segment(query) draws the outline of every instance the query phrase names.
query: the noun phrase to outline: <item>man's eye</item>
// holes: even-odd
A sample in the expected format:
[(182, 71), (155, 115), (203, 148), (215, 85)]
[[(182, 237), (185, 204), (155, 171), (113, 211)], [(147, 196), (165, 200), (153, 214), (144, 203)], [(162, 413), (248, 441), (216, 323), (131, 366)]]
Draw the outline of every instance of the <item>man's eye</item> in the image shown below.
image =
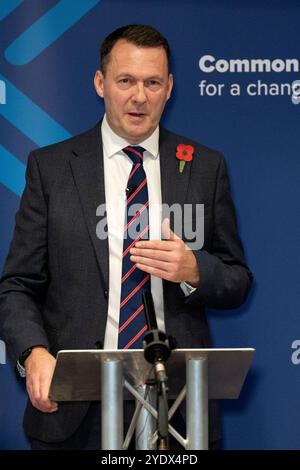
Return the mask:
[(147, 80), (146, 86), (150, 87), (151, 89), (155, 89), (160, 87), (160, 82), (156, 80), (149, 80), (148, 82)]
[(122, 83), (126, 83), (124, 84), (129, 83), (129, 79), (127, 78), (123, 78), (125, 79), (120, 79), (119, 82)]

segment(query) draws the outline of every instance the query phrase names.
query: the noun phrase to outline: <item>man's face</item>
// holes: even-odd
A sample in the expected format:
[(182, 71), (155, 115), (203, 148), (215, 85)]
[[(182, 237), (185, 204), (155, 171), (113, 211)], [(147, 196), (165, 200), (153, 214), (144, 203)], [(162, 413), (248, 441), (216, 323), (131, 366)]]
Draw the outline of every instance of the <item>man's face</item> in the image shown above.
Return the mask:
[(94, 82), (96, 90), (99, 96), (104, 98), (107, 119), (112, 130), (132, 144), (138, 144), (151, 135), (158, 124), (166, 102), (170, 96), (173, 84), (172, 75), (168, 73), (168, 65), (165, 50), (161, 47), (139, 47), (122, 39), (115, 44), (110, 54), (109, 61), (106, 68), (105, 75), (100, 71), (96, 71)]

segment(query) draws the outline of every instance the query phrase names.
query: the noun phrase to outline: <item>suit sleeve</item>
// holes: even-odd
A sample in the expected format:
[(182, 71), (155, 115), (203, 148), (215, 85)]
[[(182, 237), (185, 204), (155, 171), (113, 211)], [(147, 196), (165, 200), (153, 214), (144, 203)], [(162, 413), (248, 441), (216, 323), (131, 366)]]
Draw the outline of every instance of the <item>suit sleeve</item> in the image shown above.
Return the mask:
[(200, 286), (186, 299), (185, 304), (192, 304), (199, 303), (205, 305), (209, 308), (218, 309), (228, 309), (239, 307), (245, 300), (251, 287), (253, 277), (246, 264), (242, 244), (238, 232), (235, 211), (230, 192), (228, 176), (225, 161), (223, 157), (221, 157), (217, 178), (215, 193), (213, 213), (213, 234), (212, 243), (210, 251), (202, 250), (194, 251), (198, 264), (200, 275)]
[(8, 256), (3, 271), (3, 276), (0, 282), (0, 334), (5, 341), (13, 362), (17, 360), (22, 352), (33, 345), (42, 345), (48, 348), (48, 340), (43, 325), (41, 313), (41, 306), (45, 297), (48, 279), (47, 272), (47, 205), (44, 197), (38, 165), (34, 153), (29, 156), (26, 174), (26, 185), (16, 217), (15, 229)]

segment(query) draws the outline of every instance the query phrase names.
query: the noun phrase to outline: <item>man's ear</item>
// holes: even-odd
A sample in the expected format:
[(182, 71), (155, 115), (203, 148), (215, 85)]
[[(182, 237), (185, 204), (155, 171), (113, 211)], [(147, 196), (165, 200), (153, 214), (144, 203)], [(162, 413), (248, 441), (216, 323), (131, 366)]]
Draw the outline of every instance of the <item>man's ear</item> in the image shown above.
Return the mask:
[(167, 100), (169, 100), (169, 98), (170, 98), (173, 86), (173, 76), (170, 72), (168, 79), (168, 87)]
[(103, 82), (104, 78), (103, 73), (99, 70), (97, 70), (94, 77), (94, 83), (95, 89), (97, 94), (102, 98), (104, 97)]

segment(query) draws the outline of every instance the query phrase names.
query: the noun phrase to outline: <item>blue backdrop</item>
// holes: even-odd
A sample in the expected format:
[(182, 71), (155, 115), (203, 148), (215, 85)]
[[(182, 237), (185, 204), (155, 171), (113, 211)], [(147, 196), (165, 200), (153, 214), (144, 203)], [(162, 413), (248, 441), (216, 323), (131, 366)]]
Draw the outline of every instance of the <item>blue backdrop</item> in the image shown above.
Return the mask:
[[(191, 0), (187, 1), (139, 0), (42, 0), (0, 0), (0, 133), (0, 167), (1, 231), (0, 264), (4, 263), (13, 231), (15, 214), (24, 185), (24, 174), (28, 153), (34, 148), (58, 141), (93, 126), (103, 113), (103, 107), (93, 88), (93, 75), (98, 66), (99, 44), (108, 33), (122, 25), (135, 22), (152, 24), (164, 33), (170, 41), (173, 56), (172, 68), (175, 78), (175, 88), (172, 100), (168, 103), (163, 120), (166, 127), (222, 151), (227, 158), (240, 229), (248, 262), (255, 275), (255, 286), (245, 306), (235, 311), (209, 312), (215, 347), (255, 347), (258, 352), (239, 401), (223, 402), (224, 447), (240, 449), (286, 449), (299, 448), (299, 370), (296, 340), (300, 337), (299, 318), (300, 200), (299, 196), (300, 154), (299, 128), (300, 122), (299, 87), (290, 85), (299, 78), (300, 45), (299, 40), (300, 4), (298, 0)], [(21, 427), (22, 416), (26, 398), (24, 384), (16, 379), (5, 353), (5, 345), (0, 341), (0, 449), (25, 449), (29, 447)], [(199, 69), (199, 59), (205, 56), (215, 57), (203, 62), (213, 68), (211, 72)], [(213, 96), (213, 85), (223, 85), (222, 94)], [(235, 59), (247, 59), (237, 72)], [(295, 59), (290, 68), (287, 59)], [(259, 90), (259, 81), (266, 86)]]

